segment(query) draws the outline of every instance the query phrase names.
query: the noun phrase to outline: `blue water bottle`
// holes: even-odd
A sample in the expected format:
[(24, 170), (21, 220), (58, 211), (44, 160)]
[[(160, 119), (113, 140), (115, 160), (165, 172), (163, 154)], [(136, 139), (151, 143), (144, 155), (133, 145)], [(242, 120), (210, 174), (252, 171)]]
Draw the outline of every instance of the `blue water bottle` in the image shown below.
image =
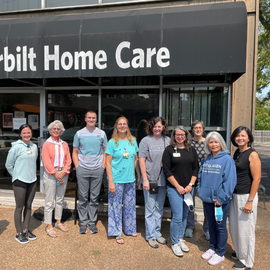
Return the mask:
[(218, 224), (220, 224), (222, 222), (223, 218), (223, 212), (222, 205), (218, 206), (219, 205), (215, 205), (215, 218)]
[(56, 186), (60, 186), (60, 182), (58, 180), (56, 184), (58, 185)]

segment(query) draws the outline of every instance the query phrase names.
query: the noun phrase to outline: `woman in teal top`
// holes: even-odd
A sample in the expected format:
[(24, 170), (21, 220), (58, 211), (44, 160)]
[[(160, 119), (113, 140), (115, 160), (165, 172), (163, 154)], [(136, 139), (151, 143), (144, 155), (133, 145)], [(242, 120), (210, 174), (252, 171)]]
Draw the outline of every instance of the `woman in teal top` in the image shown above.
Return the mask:
[(119, 244), (123, 244), (124, 240), (122, 236), (122, 203), (123, 205), (124, 233), (135, 237), (137, 236), (136, 229), (136, 210), (135, 187), (135, 167), (138, 175), (138, 183), (140, 180), (140, 175), (137, 152), (139, 151), (136, 140), (131, 134), (128, 125), (128, 121), (125, 117), (121, 117), (116, 120), (112, 137), (107, 146), (106, 151), (106, 169), (109, 183), (108, 204), (108, 236), (116, 236), (116, 242)]
[[(32, 126), (25, 124), (19, 128), (19, 134), (21, 139), (13, 143), (8, 155), (5, 165), (9, 173), (12, 177), (12, 182), (16, 204), (15, 212), (14, 215), (15, 225), (17, 232), (15, 239), (22, 244), (26, 244), (30, 241), (27, 240), (35, 240), (36, 236), (28, 230), (31, 214), (31, 210), (32, 202), (34, 198), (36, 189), (37, 182), (36, 169), (36, 162), (38, 154), (37, 146), (30, 141), (32, 137)], [(25, 210), (23, 215), (24, 219), (22, 224), (22, 211)]]

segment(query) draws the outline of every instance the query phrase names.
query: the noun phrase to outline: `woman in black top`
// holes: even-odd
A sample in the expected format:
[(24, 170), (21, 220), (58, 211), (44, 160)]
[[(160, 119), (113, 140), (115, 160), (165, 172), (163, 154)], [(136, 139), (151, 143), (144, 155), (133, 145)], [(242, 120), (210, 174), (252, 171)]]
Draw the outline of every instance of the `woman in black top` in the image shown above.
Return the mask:
[(230, 219), (229, 226), (230, 232), (235, 249), (235, 253), (232, 254), (233, 258), (240, 260), (234, 264), (233, 268), (242, 269), (252, 268), (254, 262), (255, 240), (255, 230), (257, 215), (257, 211), (258, 197), (257, 192), (261, 177), (261, 163), (258, 154), (251, 147), (253, 140), (253, 136), (250, 130), (246, 127), (241, 126), (234, 130), (231, 136), (231, 141), (234, 146), (238, 147), (233, 157), (235, 161), (237, 173), (237, 183), (234, 191), (233, 198), (231, 202), (229, 215)]
[[(205, 139), (203, 135), (205, 128), (203, 121), (199, 120), (196, 120), (192, 122), (191, 129), (193, 136), (191, 144), (195, 149), (198, 156), (199, 167), (200, 165), (201, 167), (201, 162), (202, 160), (205, 156), (206, 155), (204, 147), (204, 143)], [(187, 219), (187, 223), (185, 235), (186, 238), (192, 238), (193, 236), (193, 231), (195, 227), (194, 221), (194, 209), (192, 209), (193, 211), (189, 211), (188, 214)], [(209, 227), (206, 212), (204, 208), (204, 219), (203, 228), (206, 239), (206, 240), (210, 240)], [(196, 190), (194, 190), (193, 195), (193, 199), (194, 207), (195, 209), (195, 196)]]
[(191, 193), (191, 201), (192, 199), (193, 188), (198, 174), (198, 157), (196, 151), (191, 145), (191, 135), (185, 127), (181, 126), (177, 126), (172, 133), (171, 138), (170, 145), (166, 147), (165, 151), (164, 151), (162, 160), (164, 173), (167, 179), (167, 190), (172, 212), (172, 218), (170, 226), (170, 232), (172, 244), (171, 248), (175, 255), (181, 257), (183, 256), (182, 251), (186, 252), (190, 251), (184, 242), (183, 238), (187, 221), (188, 207), (184, 200), (185, 194)]

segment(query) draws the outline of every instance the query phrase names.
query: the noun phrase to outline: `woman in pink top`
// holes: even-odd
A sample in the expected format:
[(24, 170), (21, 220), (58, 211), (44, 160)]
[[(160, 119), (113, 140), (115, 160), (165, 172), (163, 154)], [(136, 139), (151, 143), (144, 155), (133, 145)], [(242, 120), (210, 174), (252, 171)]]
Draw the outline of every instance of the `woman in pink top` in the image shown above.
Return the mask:
[(56, 120), (47, 127), (51, 135), (51, 136), (43, 145), (41, 154), (44, 168), (44, 184), (45, 196), (44, 219), (44, 223), (47, 224), (45, 230), (48, 235), (53, 238), (57, 238), (57, 233), (53, 230), (52, 219), (52, 213), (54, 206), (54, 200), (55, 202), (55, 218), (56, 220), (55, 227), (64, 232), (68, 232), (68, 228), (61, 223), (62, 214), (63, 206), (63, 201), (68, 179), (68, 174), (70, 173), (71, 159), (68, 144), (60, 139), (60, 135), (65, 131), (64, 127), (61, 121)]

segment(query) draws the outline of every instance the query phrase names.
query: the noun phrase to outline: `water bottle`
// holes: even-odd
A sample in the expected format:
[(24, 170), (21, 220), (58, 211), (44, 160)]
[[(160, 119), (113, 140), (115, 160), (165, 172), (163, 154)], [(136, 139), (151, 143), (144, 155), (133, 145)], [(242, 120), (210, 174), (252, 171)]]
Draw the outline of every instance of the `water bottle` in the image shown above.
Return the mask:
[(58, 180), (56, 184), (58, 186), (60, 186), (60, 182)]
[(220, 224), (222, 222), (223, 218), (223, 212), (222, 205), (218, 206), (219, 205), (215, 205), (215, 218), (218, 224)]

